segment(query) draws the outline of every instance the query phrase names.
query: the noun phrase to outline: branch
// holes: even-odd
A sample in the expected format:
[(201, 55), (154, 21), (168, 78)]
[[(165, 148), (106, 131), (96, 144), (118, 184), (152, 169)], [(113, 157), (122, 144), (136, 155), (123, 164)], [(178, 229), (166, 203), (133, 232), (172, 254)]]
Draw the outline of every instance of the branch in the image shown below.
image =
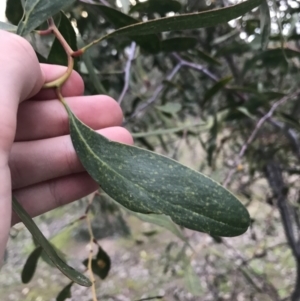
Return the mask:
[(219, 81), (218, 77), (216, 76), (203, 66), (199, 64), (193, 63), (185, 60), (180, 57), (177, 53), (173, 53), (173, 57), (183, 66), (185, 66), (201, 72), (208, 76), (208, 77), (214, 81)]
[[(215, 75), (202, 65), (195, 63), (190, 62), (181, 58), (176, 52), (175, 54), (174, 52), (173, 57), (182, 64), (182, 66), (188, 67), (197, 71), (201, 72), (206, 75), (212, 80), (215, 82), (219, 82), (220, 80), (220, 78)], [(231, 91), (229, 92), (237, 96), (241, 101), (242, 102), (246, 102), (247, 100), (244, 95), (240, 94), (242, 93), (236, 92)], [(226, 86), (223, 88), (226, 90), (228, 90)]]
[(255, 128), (252, 133), (242, 147), (235, 161), (233, 166), (226, 177), (223, 184), (225, 188), (228, 184), (229, 184), (236, 170), (236, 168), (240, 163), (242, 157), (243, 157), (249, 146), (254, 140), (255, 139), (258, 132), (262, 126), (267, 120), (271, 118), (277, 108), (288, 101), (288, 100), (292, 99), (296, 97), (300, 94), (300, 89), (292, 94), (284, 97), (274, 103), (268, 113), (263, 116), (258, 122), (255, 127)]
[(281, 217), (286, 237), (293, 254), (296, 261), (297, 273), (297, 277), (295, 285), (294, 291), (291, 298), (292, 301), (300, 301), (300, 243), (299, 238), (296, 238), (294, 230), (293, 223), (294, 217), (291, 211), (291, 208), (287, 200), (288, 189), (283, 180), (282, 172), (279, 167), (276, 163), (271, 161), (266, 165), (265, 170), (266, 177), (273, 192), (277, 199), (277, 204)]
[[(138, 108), (137, 109), (127, 120), (126, 123), (130, 120), (135, 117), (141, 112), (154, 103), (157, 99), (159, 95), (163, 90), (164, 88), (164, 84), (162, 83), (157, 87), (153, 93), (152, 97), (150, 98)], [(167, 81), (171, 81), (173, 78), (175, 76), (182, 66), (181, 62), (180, 64), (179, 62), (173, 69), (169, 75), (166, 78)]]
[(121, 104), (126, 94), (129, 87), (130, 77), (130, 73), (132, 62), (132, 61), (134, 58), (136, 46), (136, 42), (132, 42), (129, 51), (128, 58), (125, 69), (125, 81), (123, 89), (121, 95), (119, 96), (118, 103)]

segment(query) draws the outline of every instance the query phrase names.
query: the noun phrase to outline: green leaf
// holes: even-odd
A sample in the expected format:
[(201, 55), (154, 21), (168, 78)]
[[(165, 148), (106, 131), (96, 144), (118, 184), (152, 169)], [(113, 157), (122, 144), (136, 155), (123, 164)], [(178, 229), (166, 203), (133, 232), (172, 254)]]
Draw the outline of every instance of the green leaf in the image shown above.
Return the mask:
[(245, 75), (248, 71), (252, 69), (253, 65), (254, 65), (261, 60), (264, 66), (264, 68), (269, 67), (275, 68), (287, 64), (286, 59), (286, 58), (290, 59), (295, 57), (300, 58), (300, 51), (288, 47), (284, 48), (278, 47), (280, 48), (269, 49), (263, 52), (259, 53), (250, 59), (245, 62), (243, 70), (243, 74)]
[[(101, 14), (107, 21), (111, 23), (117, 28), (122, 28), (131, 25), (139, 23), (140, 21), (117, 10), (107, 6), (101, 5), (93, 2), (93, 9), (97, 11), (97, 13)], [(140, 46), (151, 53), (155, 53), (159, 51), (160, 47), (160, 38), (155, 34), (150, 34), (145, 36), (132, 35), (132, 40), (136, 42)]]
[[(60, 21), (58, 28), (60, 32), (63, 36), (69, 45), (74, 51), (77, 50), (77, 43), (76, 34), (72, 25), (70, 21), (65, 14), (61, 12), (61, 16)], [(48, 64), (54, 64), (67, 66), (68, 64), (68, 60), (66, 52), (61, 44), (57, 38), (55, 38), (48, 56), (47, 61)]]
[(17, 28), (17, 26), (7, 23), (3, 22), (0, 21), (0, 29), (3, 30), (11, 32), (16, 32)]
[(176, 115), (182, 109), (182, 105), (178, 103), (170, 103), (170, 102), (166, 104), (161, 106), (155, 106), (155, 108), (162, 112), (173, 115)]
[(213, 165), (213, 155), (217, 147), (217, 139), (219, 127), (217, 115), (215, 113), (214, 115), (214, 120), (213, 125), (210, 130), (209, 134), (209, 138), (206, 144), (207, 154), (208, 162), (208, 164), (211, 168)]
[[(49, 257), (45, 251), (43, 251), (41, 255), (41, 259), (49, 265), (53, 267), (55, 267), (56, 266)], [(57, 254), (61, 259), (62, 260), (64, 261), (66, 258), (65, 254), (54, 246), (51, 242), (49, 242)]]
[(80, 273), (71, 267), (66, 264), (57, 254), (51, 245), (42, 233), (28, 214), (19, 203), (15, 197), (13, 197), (12, 202), (13, 209), (19, 217), (29, 231), (37, 242), (46, 253), (51, 260), (60, 271), (70, 279), (76, 283), (85, 286), (91, 286), (90, 280)]
[(200, 173), (184, 166), (173, 160), (158, 154), (136, 147), (113, 142), (98, 134), (78, 120), (65, 103), (64, 104), (69, 116), (71, 138), (75, 149), (83, 165), (88, 172), (107, 194), (122, 205), (132, 211), (147, 214), (164, 214), (170, 216), (175, 223), (191, 229), (219, 236), (235, 236), (244, 233), (248, 228), (250, 221), (248, 211), (230, 192), (214, 181)]
[(204, 98), (202, 102), (202, 106), (204, 106), (209, 99), (210, 99), (222, 89), (227, 85), (227, 83), (231, 81), (232, 80), (232, 76), (228, 76), (221, 79), (216, 83), (205, 93)]
[(220, 61), (218, 61), (218, 60), (207, 53), (201, 50), (197, 49), (196, 51), (199, 58), (208, 63), (209, 64), (220, 66), (222, 65)]
[[(92, 269), (93, 273), (100, 277), (101, 279), (105, 279), (107, 276), (109, 272), (111, 266), (111, 262), (110, 258), (106, 252), (99, 246), (97, 255), (95, 259), (92, 259)], [(83, 263), (87, 268), (88, 266), (88, 259), (87, 259), (83, 261)]]
[(109, 37), (119, 35), (142, 35), (158, 33), (169, 31), (181, 30), (194, 29), (208, 27), (228, 22), (233, 19), (237, 18), (253, 9), (261, 4), (263, 0), (249, 0), (244, 2), (224, 8), (218, 9), (197, 13), (184, 14), (177, 16), (162, 18), (158, 19), (131, 25), (120, 29), (113, 32), (108, 35)]
[(87, 70), (90, 82), (92, 83), (97, 94), (106, 94), (108, 93), (105, 88), (102, 84), (99, 78), (99, 76), (100, 75), (96, 74), (95, 68), (93, 64), (92, 60), (90, 56), (89, 51), (85, 51), (82, 56), (82, 60), (84, 63)]
[(70, 283), (65, 287), (62, 290), (58, 295), (56, 299), (56, 301), (65, 301), (67, 299), (72, 297), (71, 292), (72, 285), (75, 283), (72, 282)]
[(75, 0), (53, 0), (49, 1), (41, 0), (26, 0), (24, 6), (24, 17), (22, 21), (18, 24), (17, 34), (24, 36), (28, 34), (45, 21), (50, 17), (51, 17), (67, 6), (69, 6), (75, 2)]
[(137, 12), (152, 13), (158, 13), (162, 16), (169, 12), (178, 12), (180, 11), (182, 6), (181, 5), (178, 1), (172, 0), (162, 0), (164, 1), (158, 0), (149, 0), (145, 2), (140, 2), (135, 5), (130, 9), (130, 13)]
[(37, 265), (39, 259), (43, 250), (42, 247), (37, 247), (29, 256), (23, 268), (21, 275), (22, 282), (25, 284), (29, 283), (33, 276), (35, 272)]
[(190, 37), (175, 37), (177, 38), (172, 38), (161, 41), (161, 43), (160, 50), (164, 52), (175, 52), (186, 51), (190, 49), (195, 48), (197, 43), (197, 39)]
[(270, 35), (271, 29), (271, 20), (269, 8), (267, 1), (268, 0), (264, 0), (261, 5), (260, 7), (260, 11), (261, 17), (260, 16), (261, 29), (260, 27), (261, 33), (261, 44), (262, 50), (263, 50), (267, 49)]
[(159, 226), (164, 228), (168, 230), (180, 239), (185, 242), (187, 242), (187, 239), (179, 228), (172, 220), (169, 216), (160, 214), (161, 215), (153, 214), (143, 214), (135, 212), (131, 212), (131, 214), (132, 214), (141, 220), (145, 222), (151, 223)]
[(185, 263), (186, 261), (186, 267), (184, 275), (184, 281), (186, 286), (189, 291), (189, 292), (193, 294), (193, 296), (197, 296), (199, 297), (203, 296), (203, 288), (200, 281), (199, 277), (195, 272), (193, 268), (186, 258)]
[(23, 9), (22, 5), (21, 0), (7, 0), (6, 3), (5, 15), (8, 21), (14, 25), (18, 25), (23, 16)]

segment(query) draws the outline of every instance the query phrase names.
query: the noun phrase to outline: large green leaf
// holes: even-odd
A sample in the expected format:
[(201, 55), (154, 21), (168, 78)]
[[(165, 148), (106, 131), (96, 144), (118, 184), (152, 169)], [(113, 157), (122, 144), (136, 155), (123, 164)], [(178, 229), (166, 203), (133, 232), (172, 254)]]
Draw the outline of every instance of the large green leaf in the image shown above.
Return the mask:
[(13, 197), (12, 202), (13, 209), (16, 213), (37, 242), (45, 252), (58, 269), (71, 280), (83, 286), (91, 286), (90, 280), (80, 273), (76, 271), (76, 270), (69, 266), (58, 256), (56, 252), (48, 241), (42, 233), (28, 214), (19, 203), (15, 197)]
[(164, 214), (170, 216), (175, 223), (191, 229), (219, 236), (234, 236), (242, 234), (247, 230), (250, 221), (248, 211), (230, 192), (211, 179), (196, 171), (186, 167), (171, 159), (140, 148), (113, 142), (98, 134), (82, 123), (71, 111), (68, 106), (64, 103), (69, 116), (70, 124), (70, 133), (74, 147), (83, 165), (88, 172), (107, 194), (122, 205), (133, 211), (146, 214)]
[[(61, 15), (59, 24), (58, 28), (60, 32), (63, 36), (67, 42), (68, 44), (74, 51), (77, 50), (77, 43), (76, 34), (72, 25), (70, 21), (65, 14), (61, 12)], [(61, 44), (57, 38), (56, 38), (53, 43), (49, 54), (47, 59), (47, 63), (67, 66), (68, 64), (68, 60), (66, 52)]]
[(233, 19), (237, 18), (253, 9), (261, 4), (263, 0), (249, 0), (244, 2), (224, 8), (218, 9), (197, 13), (184, 14), (171, 17), (162, 18), (158, 19), (131, 25), (117, 30), (108, 36), (123, 35), (142, 35), (158, 33), (169, 31), (182, 30), (201, 28), (213, 26), (227, 22)]
[(26, 0), (24, 6), (24, 17), (22, 21), (18, 24), (17, 34), (24, 36), (28, 34), (45, 21), (50, 17), (51, 17), (57, 13), (62, 9), (67, 6), (71, 5), (76, 0), (53, 0), (49, 1), (41, 0)]

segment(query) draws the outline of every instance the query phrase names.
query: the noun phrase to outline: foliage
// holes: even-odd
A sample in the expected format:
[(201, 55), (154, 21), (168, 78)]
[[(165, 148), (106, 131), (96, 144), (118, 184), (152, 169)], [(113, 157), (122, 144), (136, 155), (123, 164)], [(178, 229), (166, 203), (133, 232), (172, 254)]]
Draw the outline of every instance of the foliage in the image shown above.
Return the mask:
[[(120, 174), (117, 166), (124, 166), (113, 158), (106, 157), (96, 149), (99, 139), (111, 154), (122, 154), (121, 159), (138, 156), (141, 148), (147, 149), (141, 162), (136, 166), (146, 165), (155, 157), (155, 169), (150, 169), (145, 181), (154, 180), (149, 175), (169, 163), (177, 169), (178, 163), (148, 151), (155, 151), (174, 159), (180, 159), (182, 151), (192, 158), (187, 163), (198, 171), (208, 174), (219, 173), (219, 181), (228, 186), (243, 199), (250, 212), (257, 202), (266, 203), (280, 214), (288, 242), (300, 270), (299, 240), (293, 229), (299, 229), (299, 174), (300, 148), (299, 135), (300, 127), (299, 118), (300, 108), (298, 84), (299, 74), (299, 4), (295, 1), (264, 1), (250, 0), (230, 6), (224, 1), (205, 2), (201, 1), (148, 1), (129, 4), (119, 8), (113, 0), (94, 3), (90, 1), (78, 1), (66, 9), (61, 21), (65, 23), (65, 37), (75, 51), (73, 24), (78, 31), (77, 40), (78, 49), (92, 46), (78, 63), (78, 69), (86, 81), (86, 94), (107, 93), (116, 98), (122, 106), (125, 116), (124, 125), (134, 133), (138, 148), (129, 148), (125, 151), (122, 146), (115, 145), (119, 150), (108, 149), (110, 144), (100, 137), (94, 137), (90, 129), (86, 128), (69, 112), (73, 132), (79, 124), (86, 133), (82, 135), (91, 139), (84, 152), (93, 151), (105, 167), (112, 181), (118, 176), (131, 180), (137, 169), (133, 169), (133, 175), (128, 173), (128, 167)], [(39, 26), (45, 28), (42, 22), (73, 1), (56, 1), (46, 2), (36, 0), (36, 10), (25, 10), (25, 17), (20, 21), (17, 33), (26, 34)], [(194, 184), (209, 179), (200, 174), (192, 178), (190, 169), (178, 166), (177, 179), (170, 178), (170, 189), (166, 192), (172, 200), (172, 185), (181, 190), (186, 183), (197, 191), (197, 196), (212, 193), (219, 185), (210, 189)], [(183, 221), (183, 213), (176, 213), (180, 220), (171, 215), (171, 208), (163, 198), (152, 208), (145, 207), (145, 202), (137, 209), (142, 190), (138, 188), (133, 194), (138, 198), (130, 209), (141, 212), (163, 213), (171, 216), (178, 224), (188, 226)], [(252, 225), (249, 232), (254, 244), (261, 245), (270, 235), (268, 230), (272, 225), (272, 216), (261, 220), (251, 213)], [(46, 52), (37, 44), (36, 51), (50, 63), (68, 64), (68, 60), (61, 53), (61, 47), (56, 40)], [(229, 192), (222, 188), (218, 202), (205, 215), (220, 212), (224, 223), (226, 214), (225, 208), (231, 201), (225, 202)], [(242, 276), (259, 292), (254, 280), (260, 277), (246, 264), (239, 268)], [(186, 275), (190, 287), (197, 288), (197, 276), (191, 266), (187, 264)], [(181, 194), (180, 201), (192, 211), (186, 215), (191, 217), (196, 210), (195, 202)], [(269, 192), (259, 196), (255, 192), (255, 185), (262, 181), (269, 184)], [(197, 230), (208, 232), (213, 235), (227, 235), (226, 231), (222, 232), (207, 230), (197, 218)], [(283, 296), (268, 282), (268, 288), (274, 292), (274, 301), (292, 294), (292, 288)], [(300, 279), (297, 279), (292, 297), (292, 301), (300, 299)], [(263, 238), (255, 238), (260, 222), (266, 227)], [(242, 223), (242, 217), (235, 215), (238, 209), (228, 216), (231, 222)], [(73, 134), (74, 147), (78, 149), (80, 134)], [(1, 23), (0, 28), (15, 31), (15, 27)], [(72, 283), (62, 292), (65, 297), (69, 296)], [(206, 161), (195, 155), (199, 150), (206, 155)], [(100, 174), (95, 175), (101, 185), (105, 180)], [(153, 192), (152, 186), (144, 200), (148, 201)], [(110, 195), (118, 202), (120, 191)], [(226, 245), (226, 241), (214, 236), (217, 242)], [(164, 196), (164, 191), (158, 186), (157, 194)], [(82, 159), (88, 161), (92, 156), (86, 153)], [(84, 166), (92, 173), (95, 158), (90, 167)], [(111, 189), (107, 183), (106, 193), (110, 194)], [(142, 183), (143, 179), (137, 178), (137, 184)], [(163, 172), (157, 175), (158, 182)], [(166, 206), (164, 212), (159, 205)], [(203, 212), (205, 205), (197, 212)], [(248, 228), (245, 222), (243, 229)]]

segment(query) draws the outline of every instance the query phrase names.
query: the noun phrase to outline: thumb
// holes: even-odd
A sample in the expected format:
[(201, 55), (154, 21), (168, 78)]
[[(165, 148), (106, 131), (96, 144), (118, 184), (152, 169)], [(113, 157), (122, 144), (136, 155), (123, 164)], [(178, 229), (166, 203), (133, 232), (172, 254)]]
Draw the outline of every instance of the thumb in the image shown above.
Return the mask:
[(2, 152), (8, 153), (13, 142), (16, 128), (16, 117), (19, 104), (22, 101), (37, 93), (42, 87), (44, 83), (44, 77), (39, 64), (38, 60), (34, 51), (30, 44), (24, 39), (16, 35), (0, 30), (0, 115), (0, 126), (1, 130), (0, 143), (0, 157)]

